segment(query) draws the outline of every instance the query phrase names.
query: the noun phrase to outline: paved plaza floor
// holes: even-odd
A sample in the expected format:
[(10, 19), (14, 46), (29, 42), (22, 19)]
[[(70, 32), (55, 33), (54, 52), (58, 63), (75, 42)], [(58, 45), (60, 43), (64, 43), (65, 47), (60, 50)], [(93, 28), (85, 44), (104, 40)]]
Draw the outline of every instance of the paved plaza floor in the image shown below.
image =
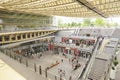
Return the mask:
[[(81, 66), (76, 70), (73, 70), (72, 66), (72, 62), (69, 60), (70, 56), (67, 57), (67, 58), (64, 56), (60, 54), (61, 55), (57, 54), (53, 54), (52, 52), (46, 51), (48, 52), (44, 52), (42, 56), (43, 57), (38, 58), (38, 55), (35, 54), (33, 58), (27, 58), (28, 60), (28, 67), (27, 67), (23, 64), (21, 62), (21, 64), (17, 61), (12, 58), (9, 58), (11, 57), (5, 55), (5, 54), (0, 53), (0, 59), (4, 61), (7, 64), (18, 73), (24, 78), (27, 80), (60, 80), (60, 75), (62, 75), (62, 80), (69, 80), (69, 77), (72, 76), (72, 80), (76, 80), (80, 75), (81, 74), (86, 62), (87, 62), (87, 60), (83, 58), (79, 58), (78, 61), (78, 62)], [(52, 64), (56, 63), (56, 61), (60, 63), (59, 64), (51, 68), (47, 71), (47, 78), (44, 77), (46, 77), (45, 75), (45, 69), (48, 67)], [(40, 75), (38, 69), (39, 69), (38, 66), (41, 65), (42, 69), (43, 70), (44, 70), (44, 72), (41, 74), (43, 75)], [(31, 68), (31, 64), (34, 63), (35, 63), (37, 67), (37, 72), (35, 73), (34, 71), (34, 67), (32, 66)], [(63, 70), (62, 71), (62, 73), (59, 73), (59, 69)], [(62, 59), (63, 61), (63, 62), (61, 61)], [(63, 73), (64, 70), (64, 75)], [(54, 78), (57, 77), (56, 79)]]
[[(48, 70), (48, 78), (51, 80), (55, 80), (55, 76), (60, 77), (60, 75), (62, 75), (62, 79), (67, 80), (69, 80), (69, 77), (72, 76), (72, 80), (76, 80), (80, 75), (82, 72), (83, 68), (84, 68), (87, 61), (86, 59), (82, 58), (78, 58), (78, 62), (81, 66), (76, 70), (73, 70), (72, 66), (72, 62), (70, 60), (72, 56), (72, 54), (70, 58), (70, 56), (66, 57), (61, 54), (63, 53), (59, 54), (55, 54), (50, 52), (46, 52), (44, 53), (43, 53), (42, 57), (38, 58), (37, 59), (37, 55), (34, 55), (34, 59), (31, 60), (35, 62), (36, 62), (37, 65), (41, 65), (42, 67), (42, 69), (44, 69), (48, 67), (52, 64), (56, 63), (56, 61), (60, 63), (59, 64)], [(62, 72), (59, 72), (59, 70), (62, 70)], [(62, 59), (63, 61), (64, 62), (61, 61)]]
[[(23, 64), (21, 64), (17, 61), (13, 59), (8, 56), (7, 56), (4, 54), (0, 52), (0, 80), (49, 80), (36, 73), (28, 68)], [(5, 64), (4, 68), (3, 66), (4, 70), (1, 68), (3, 63)]]

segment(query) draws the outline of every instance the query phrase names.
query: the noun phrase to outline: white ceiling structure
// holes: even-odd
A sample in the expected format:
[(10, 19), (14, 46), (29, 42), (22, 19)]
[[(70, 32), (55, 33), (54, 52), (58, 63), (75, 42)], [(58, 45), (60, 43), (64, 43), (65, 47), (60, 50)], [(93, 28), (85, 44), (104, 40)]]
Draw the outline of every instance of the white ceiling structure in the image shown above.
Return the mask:
[(17, 11), (30, 13), (46, 15), (51, 15), (49, 16), (54, 15), (61, 16), (78, 17), (99, 17), (101, 16), (107, 18), (105, 17), (109, 17), (120, 16), (120, 0), (0, 0), (0, 9), (5, 9), (13, 11)]

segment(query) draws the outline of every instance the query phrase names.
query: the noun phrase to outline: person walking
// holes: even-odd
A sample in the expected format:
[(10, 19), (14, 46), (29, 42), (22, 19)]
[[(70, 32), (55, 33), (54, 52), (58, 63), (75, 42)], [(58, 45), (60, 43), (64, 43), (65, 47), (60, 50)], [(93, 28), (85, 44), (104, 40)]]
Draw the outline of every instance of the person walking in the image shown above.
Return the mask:
[(61, 59), (61, 62), (63, 62), (63, 59)]

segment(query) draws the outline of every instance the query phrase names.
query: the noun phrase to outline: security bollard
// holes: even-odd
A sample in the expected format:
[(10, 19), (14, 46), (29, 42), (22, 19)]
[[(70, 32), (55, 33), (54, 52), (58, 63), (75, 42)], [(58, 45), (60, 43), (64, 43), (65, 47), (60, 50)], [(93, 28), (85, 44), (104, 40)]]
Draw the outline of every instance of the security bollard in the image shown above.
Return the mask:
[(39, 74), (42, 74), (41, 66), (39, 66)]
[(36, 72), (37, 71), (36, 68), (36, 63), (34, 63), (34, 71)]
[(26, 58), (26, 67), (28, 67), (28, 62)]
[(45, 75), (47, 79), (47, 69), (48, 71), (47, 67), (45, 70)]

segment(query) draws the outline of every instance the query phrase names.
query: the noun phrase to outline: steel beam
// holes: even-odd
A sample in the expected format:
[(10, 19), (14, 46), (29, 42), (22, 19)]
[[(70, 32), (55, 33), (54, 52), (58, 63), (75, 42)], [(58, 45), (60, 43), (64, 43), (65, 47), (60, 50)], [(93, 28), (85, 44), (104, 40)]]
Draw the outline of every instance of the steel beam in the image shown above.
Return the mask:
[(107, 16), (102, 12), (98, 9), (89, 3), (88, 1), (84, 0), (76, 0), (79, 4), (84, 6), (90, 10), (105, 18), (107, 18)]

